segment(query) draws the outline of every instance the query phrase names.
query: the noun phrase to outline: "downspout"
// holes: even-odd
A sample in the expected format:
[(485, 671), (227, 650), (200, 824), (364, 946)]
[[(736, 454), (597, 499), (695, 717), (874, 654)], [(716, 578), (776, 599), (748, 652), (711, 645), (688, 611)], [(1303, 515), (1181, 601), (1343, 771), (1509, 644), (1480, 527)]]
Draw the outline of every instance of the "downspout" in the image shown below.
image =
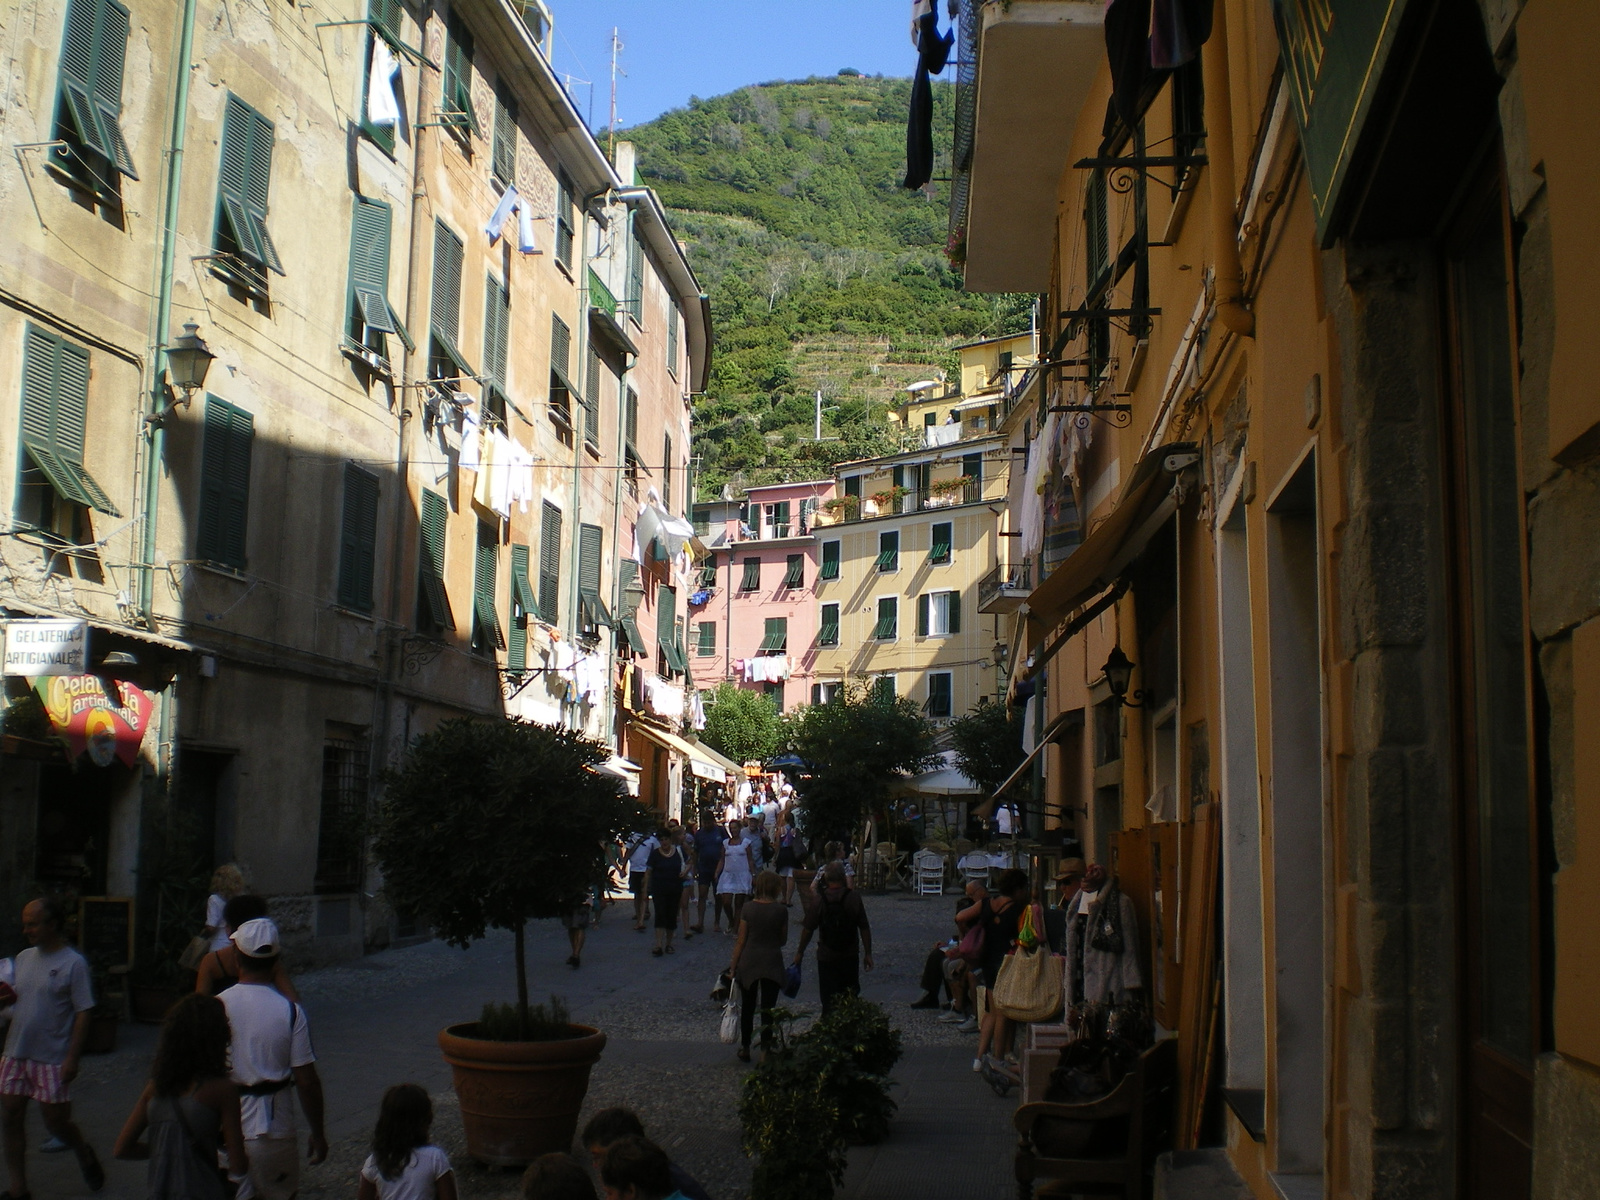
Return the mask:
[[(182, 166), (185, 144), (193, 42), (197, 0), (185, 0), (181, 21), (165, 191), (160, 268), (154, 334), (152, 341), (149, 415), (154, 416), (164, 411), (164, 354), (170, 323)], [(153, 599), (160, 475), (164, 457), (164, 428), (159, 420), (148, 425), (149, 446), (145, 464), (143, 525), (141, 537), (139, 608), (148, 626), (153, 623)]]
[(621, 505), (623, 466), (626, 460), (626, 382), (619, 377), (618, 413), (616, 445), (617, 469), (613, 470), (613, 491), (612, 504), (613, 522), (610, 543), (612, 547), (613, 576), (611, 613), (614, 624), (611, 630), (611, 647), (608, 657), (605, 721), (606, 737), (616, 753), (620, 748), (621, 741), (617, 727), (616, 698), (616, 669), (621, 643), (620, 614), (622, 610), (622, 596), (620, 564), (623, 557), (620, 536), (622, 520)]
[(1255, 321), (1244, 301), (1234, 186), (1234, 156), (1231, 102), (1227, 56), (1226, 4), (1217, 4), (1209, 49), (1201, 50), (1206, 117), (1206, 150), (1210, 180), (1211, 216), (1214, 244), (1214, 292), (1217, 315), (1227, 329), (1240, 336), (1254, 337)]
[[(582, 518), (581, 475), (587, 453), (587, 410), (585, 408), (584, 429), (574, 429), (571, 498), (571, 525), (565, 635), (576, 650), (579, 624), (579, 573), (581, 558), (581, 522)], [(578, 361), (581, 365), (583, 394), (578, 401), (586, 406), (588, 391), (594, 382), (590, 378), (589, 279), (590, 205), (608, 189), (584, 197), (581, 203), (579, 236), (576, 251), (576, 279), (579, 303), (578, 314)], [(566, 715), (577, 729), (578, 706), (573, 703)]]

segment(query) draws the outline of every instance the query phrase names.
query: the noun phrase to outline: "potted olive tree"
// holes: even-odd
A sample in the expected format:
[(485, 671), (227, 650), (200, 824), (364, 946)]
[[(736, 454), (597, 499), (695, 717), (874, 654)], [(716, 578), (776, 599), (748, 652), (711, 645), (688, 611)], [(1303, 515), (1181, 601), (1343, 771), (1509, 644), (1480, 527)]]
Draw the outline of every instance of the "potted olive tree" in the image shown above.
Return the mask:
[(566, 915), (604, 874), (604, 845), (645, 818), (615, 778), (595, 770), (611, 756), (607, 747), (572, 730), (506, 718), (494, 720), (453, 719), (415, 740), (399, 769), (387, 775), (375, 846), (387, 897), (395, 907), (415, 913), (447, 942), (464, 948), (493, 926), (514, 933), (517, 1001), (512, 1006), (488, 1004), (481, 1019), (449, 1026), (438, 1035), (441, 1048), (452, 1068), (470, 1154), (484, 1163), (513, 1166), (570, 1146), (591, 1070), (607, 1040), (598, 1029), (569, 1022), (561, 1005), (529, 1007), (525, 944), (527, 922)]

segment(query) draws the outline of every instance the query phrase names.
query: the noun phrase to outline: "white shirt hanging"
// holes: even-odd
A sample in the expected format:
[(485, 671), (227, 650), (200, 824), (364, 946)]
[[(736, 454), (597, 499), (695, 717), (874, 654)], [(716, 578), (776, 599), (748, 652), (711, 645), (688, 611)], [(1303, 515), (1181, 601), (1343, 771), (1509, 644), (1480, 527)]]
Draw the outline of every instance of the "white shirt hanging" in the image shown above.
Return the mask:
[(515, 185), (508, 185), (502, 194), (499, 203), (490, 218), (484, 230), (491, 246), (495, 244), (502, 235), (504, 225), (518, 205), (520, 197)]
[(393, 127), (399, 123), (399, 109), (395, 89), (399, 67), (386, 41), (381, 37), (373, 37), (367, 96), (367, 120), (370, 125), (380, 127)]

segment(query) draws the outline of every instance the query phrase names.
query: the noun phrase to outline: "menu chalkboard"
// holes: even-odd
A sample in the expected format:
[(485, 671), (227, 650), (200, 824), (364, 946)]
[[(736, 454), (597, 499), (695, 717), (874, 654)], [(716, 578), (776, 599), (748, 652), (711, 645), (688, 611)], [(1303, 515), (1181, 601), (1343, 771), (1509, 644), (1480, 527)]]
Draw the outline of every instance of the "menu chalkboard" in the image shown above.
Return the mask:
[(133, 956), (133, 899), (129, 897), (81, 897), (79, 914), (79, 950), (97, 972), (131, 965)]

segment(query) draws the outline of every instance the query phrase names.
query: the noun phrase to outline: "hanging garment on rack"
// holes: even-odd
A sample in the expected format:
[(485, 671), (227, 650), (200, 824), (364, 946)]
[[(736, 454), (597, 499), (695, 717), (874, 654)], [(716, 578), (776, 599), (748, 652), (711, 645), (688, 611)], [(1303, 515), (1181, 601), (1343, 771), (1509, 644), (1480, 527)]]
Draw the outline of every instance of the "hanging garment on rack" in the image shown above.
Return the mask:
[(369, 73), (367, 101), (367, 124), (377, 127), (395, 127), (399, 121), (399, 109), (396, 93), (396, 79), (399, 67), (387, 42), (382, 37), (373, 37)]
[(700, 691), (695, 691), (690, 702), (691, 721), (692, 727), (696, 730), (703, 730), (707, 724), (705, 710)]
[(518, 203), (518, 249), (522, 254), (529, 255), (538, 253), (535, 237), (534, 218), (531, 203), (524, 197)]

